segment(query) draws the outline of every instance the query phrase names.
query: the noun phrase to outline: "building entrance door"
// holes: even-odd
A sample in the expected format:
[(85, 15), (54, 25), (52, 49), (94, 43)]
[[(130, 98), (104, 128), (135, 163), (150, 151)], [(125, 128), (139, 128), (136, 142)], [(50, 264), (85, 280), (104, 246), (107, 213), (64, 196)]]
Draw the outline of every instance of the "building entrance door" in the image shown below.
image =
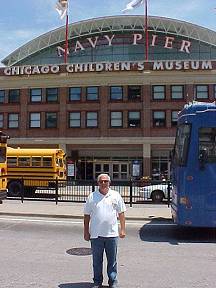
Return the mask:
[(98, 175), (102, 173), (105, 173), (110, 175), (111, 180), (125, 180), (129, 179), (130, 176), (129, 171), (129, 163), (127, 162), (105, 162), (98, 162), (94, 163), (94, 179), (97, 179)]

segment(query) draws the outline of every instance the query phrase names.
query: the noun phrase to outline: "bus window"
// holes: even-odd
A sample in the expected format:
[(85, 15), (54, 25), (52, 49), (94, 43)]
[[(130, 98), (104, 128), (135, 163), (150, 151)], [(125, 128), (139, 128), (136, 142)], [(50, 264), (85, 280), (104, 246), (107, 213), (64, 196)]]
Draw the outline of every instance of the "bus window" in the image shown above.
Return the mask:
[(207, 155), (206, 160), (206, 162), (211, 163), (216, 163), (216, 128), (210, 128), (204, 127), (206, 128), (200, 128), (199, 131), (199, 153), (203, 150), (205, 150)]
[(187, 157), (189, 146), (190, 134), (191, 126), (187, 124), (184, 124), (179, 126), (177, 131), (176, 138), (175, 148), (174, 155), (174, 163), (175, 163), (180, 166), (185, 166), (187, 162)]
[(35, 167), (40, 167), (41, 165), (41, 157), (32, 157), (32, 166)]
[(45, 167), (52, 167), (52, 157), (43, 157), (43, 161), (42, 166)]
[(17, 165), (17, 157), (7, 157), (7, 161), (8, 167), (16, 167)]
[(2, 163), (6, 162), (6, 147), (0, 147), (0, 163)]
[(23, 167), (30, 166), (30, 157), (19, 157), (18, 160), (18, 166)]

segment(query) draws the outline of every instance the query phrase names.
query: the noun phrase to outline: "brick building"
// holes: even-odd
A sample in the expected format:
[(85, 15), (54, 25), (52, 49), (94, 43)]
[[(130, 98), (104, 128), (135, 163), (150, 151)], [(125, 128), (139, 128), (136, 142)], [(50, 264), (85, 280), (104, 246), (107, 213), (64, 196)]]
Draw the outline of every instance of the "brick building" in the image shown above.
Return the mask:
[(149, 176), (158, 180), (162, 175), (169, 176), (169, 155), (174, 143), (177, 114), (185, 103), (193, 100), (202, 101), (214, 101), (216, 97), (216, 83), (215, 79), (216, 65), (216, 32), (190, 23), (159, 17), (149, 17), (149, 62), (145, 61), (145, 50), (144, 21), (143, 16), (114, 16), (83, 21), (69, 25), (69, 47), (68, 64), (63, 64), (63, 58), (56, 54), (61, 53), (64, 40), (64, 27), (49, 32), (27, 43), (12, 53), (2, 61), (5, 67), (0, 68), (0, 128), (11, 137), (9, 144), (14, 146), (29, 147), (60, 147), (65, 150), (69, 160), (75, 165), (75, 179), (92, 179), (102, 172), (108, 172), (112, 179), (119, 180), (134, 177)]

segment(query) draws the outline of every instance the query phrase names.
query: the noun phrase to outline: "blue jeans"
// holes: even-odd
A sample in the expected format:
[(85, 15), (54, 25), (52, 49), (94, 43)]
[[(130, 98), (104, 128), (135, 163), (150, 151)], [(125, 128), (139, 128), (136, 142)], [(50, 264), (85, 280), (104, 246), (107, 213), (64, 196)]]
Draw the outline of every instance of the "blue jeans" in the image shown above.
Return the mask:
[(93, 260), (93, 269), (94, 275), (93, 280), (95, 284), (101, 285), (103, 281), (103, 254), (105, 250), (107, 261), (107, 273), (109, 281), (108, 282), (110, 286), (113, 282), (117, 282), (117, 251), (118, 237), (99, 237), (95, 239), (91, 239), (91, 244)]

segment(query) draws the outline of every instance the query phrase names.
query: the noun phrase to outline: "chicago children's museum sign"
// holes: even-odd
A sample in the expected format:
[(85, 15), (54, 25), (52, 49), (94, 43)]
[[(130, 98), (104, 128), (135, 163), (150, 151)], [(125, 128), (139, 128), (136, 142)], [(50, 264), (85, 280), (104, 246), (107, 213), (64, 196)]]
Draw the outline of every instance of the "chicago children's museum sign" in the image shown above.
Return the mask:
[(142, 72), (147, 71), (192, 71), (203, 70), (207, 71), (216, 69), (216, 61), (193, 61), (189, 60), (187, 61), (155, 61), (149, 62), (141, 61), (109, 62), (78, 63), (73, 64), (51, 65), (38, 65), (12, 66), (8, 67), (0, 68), (0, 76), (16, 76), (48, 74), (73, 73), (98, 72), (138, 71)]

